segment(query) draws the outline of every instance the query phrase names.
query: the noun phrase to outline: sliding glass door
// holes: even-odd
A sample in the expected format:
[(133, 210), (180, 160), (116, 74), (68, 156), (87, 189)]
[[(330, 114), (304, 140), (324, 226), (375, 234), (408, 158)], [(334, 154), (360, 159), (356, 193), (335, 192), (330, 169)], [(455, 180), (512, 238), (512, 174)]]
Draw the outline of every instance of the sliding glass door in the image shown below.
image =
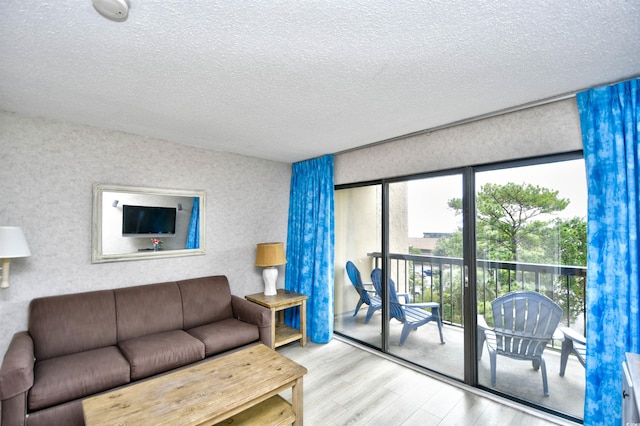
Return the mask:
[(393, 286), (390, 296), (395, 292), (396, 297), (390, 297), (390, 319), (388, 329), (388, 352), (437, 372), (462, 380), (464, 376), (463, 307), (462, 218), (453, 207), (462, 199), (462, 174), (423, 178), (388, 184), (389, 199), (388, 226), (389, 242), (388, 285)]
[[(538, 341), (526, 339), (543, 329), (552, 318), (545, 315), (524, 317), (525, 306), (517, 307), (515, 315), (522, 314), (522, 324), (529, 324), (526, 330), (508, 330), (510, 334), (490, 331), (483, 343), (484, 333), (479, 333), (481, 356), (478, 362), (478, 381), (480, 385), (539, 406), (580, 418), (583, 412), (585, 379), (584, 369), (572, 355), (568, 360), (564, 376), (560, 376), (563, 330), (569, 329), (584, 336), (585, 315), (586, 241), (586, 182), (583, 159), (481, 171), (475, 173), (477, 284), (477, 303), (479, 316), (491, 329), (505, 323), (495, 320), (491, 302), (496, 298), (519, 291), (530, 291), (550, 299), (563, 310), (559, 323), (553, 323), (549, 331), (553, 337), (542, 353), (544, 367), (526, 358)], [(495, 373), (492, 381), (490, 352), (501, 346), (509, 356), (497, 354), (495, 361)], [(543, 380), (546, 369), (548, 396), (544, 395)], [(503, 308), (504, 314), (512, 314)], [(511, 334), (522, 334), (516, 338)]]
[[(450, 172), (385, 180), (363, 186), (339, 187), (336, 191), (336, 230), (335, 331), (400, 359), (460, 381), (572, 419), (581, 419), (583, 414), (584, 368), (572, 354), (564, 358), (561, 351), (565, 333), (584, 334), (585, 315), (586, 245), (586, 183), (583, 158), (567, 155), (506, 164), (467, 168)], [(501, 296), (521, 290), (530, 290), (551, 300), (561, 311), (559, 323), (552, 325), (552, 336), (542, 351), (546, 369), (548, 396), (544, 394), (542, 368), (539, 362), (506, 356), (500, 353), (492, 302)], [(348, 262), (359, 271), (362, 289), (357, 290), (347, 271)], [(515, 350), (526, 352), (527, 348), (521, 344)], [(496, 353), (493, 372), (491, 352)], [(370, 298), (363, 302), (362, 291)], [(530, 310), (530, 318), (539, 315)]]
[[(336, 241), (335, 245), (334, 330), (373, 347), (381, 348), (381, 303), (372, 286), (370, 277), (376, 261), (374, 254), (381, 251), (382, 220), (381, 211), (382, 185), (370, 185), (339, 190), (335, 192), (335, 213)], [(349, 276), (346, 263), (350, 261), (361, 279), (357, 283), (357, 276), (352, 273), (353, 281)], [(370, 312), (371, 314), (368, 320), (366, 315)]]

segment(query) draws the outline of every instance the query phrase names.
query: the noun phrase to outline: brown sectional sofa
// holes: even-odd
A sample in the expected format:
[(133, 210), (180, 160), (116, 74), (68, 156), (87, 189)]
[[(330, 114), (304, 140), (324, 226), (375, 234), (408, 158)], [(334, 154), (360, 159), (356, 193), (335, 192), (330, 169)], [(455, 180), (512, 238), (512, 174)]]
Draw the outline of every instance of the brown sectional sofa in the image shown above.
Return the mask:
[(84, 425), (81, 402), (83, 398), (200, 361), (207, 357), (257, 342), (270, 346), (271, 315), (268, 309), (231, 294), (227, 279), (221, 275), (187, 280), (34, 299), (30, 304), (28, 330), (14, 334), (0, 369), (0, 392), (2, 426), (27, 425)]

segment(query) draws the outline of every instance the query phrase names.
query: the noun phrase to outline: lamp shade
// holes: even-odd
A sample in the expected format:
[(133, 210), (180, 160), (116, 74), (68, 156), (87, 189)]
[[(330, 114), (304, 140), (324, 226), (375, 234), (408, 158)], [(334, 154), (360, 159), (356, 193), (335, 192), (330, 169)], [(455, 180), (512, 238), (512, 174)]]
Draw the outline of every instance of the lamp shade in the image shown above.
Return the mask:
[(0, 226), (0, 258), (5, 259), (11, 258), (26, 257), (31, 255), (31, 253), (22, 230), (20, 227)]
[(257, 244), (257, 248), (256, 261), (255, 265), (261, 267), (268, 267), (287, 264), (284, 252), (283, 243), (281, 242), (275, 242), (273, 243), (263, 243)]

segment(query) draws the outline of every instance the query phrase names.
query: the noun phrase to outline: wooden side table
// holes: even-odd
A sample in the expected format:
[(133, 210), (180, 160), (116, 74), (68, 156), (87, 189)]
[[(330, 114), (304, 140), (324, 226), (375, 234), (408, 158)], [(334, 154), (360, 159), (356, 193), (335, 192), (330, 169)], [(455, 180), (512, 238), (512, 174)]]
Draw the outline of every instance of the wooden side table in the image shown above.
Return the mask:
[[(306, 301), (308, 296), (279, 288), (276, 295), (272, 296), (265, 296), (264, 293), (258, 293), (245, 296), (246, 299), (270, 309), (272, 317), (272, 326), (271, 335), (272, 349), (294, 341), (299, 339), (301, 347), (306, 345)], [(284, 324), (284, 310), (296, 306), (300, 306), (300, 330), (294, 329)], [(276, 322), (276, 312), (278, 312), (278, 318)]]

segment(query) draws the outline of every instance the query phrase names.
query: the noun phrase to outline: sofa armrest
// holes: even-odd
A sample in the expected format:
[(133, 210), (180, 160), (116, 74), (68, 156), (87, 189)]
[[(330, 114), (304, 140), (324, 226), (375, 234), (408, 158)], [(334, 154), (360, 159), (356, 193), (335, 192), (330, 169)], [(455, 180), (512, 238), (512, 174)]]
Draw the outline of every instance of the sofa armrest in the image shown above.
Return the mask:
[(261, 327), (271, 327), (271, 313), (269, 309), (240, 297), (232, 295), (232, 304), (233, 316), (237, 319)]
[(232, 309), (234, 318), (257, 326), (259, 330), (260, 340), (266, 345), (271, 347), (271, 332), (272, 318), (271, 311), (267, 308), (232, 294)]
[(27, 392), (24, 392), (13, 397), (1, 401), (1, 417), (0, 423), (1, 425), (24, 426), (26, 422), (27, 402)]
[(34, 380), (34, 348), (32, 339), (26, 331), (15, 333), (9, 346), (0, 369), (0, 400), (6, 400), (27, 391), (33, 386)]

